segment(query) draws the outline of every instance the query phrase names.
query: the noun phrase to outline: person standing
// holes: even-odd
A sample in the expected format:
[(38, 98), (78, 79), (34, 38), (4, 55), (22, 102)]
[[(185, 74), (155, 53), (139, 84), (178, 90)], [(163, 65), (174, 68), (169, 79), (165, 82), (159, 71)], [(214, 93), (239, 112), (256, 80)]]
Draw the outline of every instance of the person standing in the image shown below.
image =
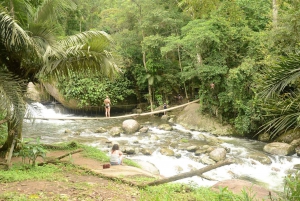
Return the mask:
[(119, 150), (119, 146), (118, 144), (114, 144), (111, 151), (110, 162), (111, 165), (122, 165), (123, 157), (123, 153)]
[[(164, 110), (167, 109), (167, 105), (168, 104), (164, 103), (163, 108)], [(166, 115), (166, 111), (164, 111), (164, 115)]]
[(110, 112), (111, 102), (108, 96), (106, 96), (106, 99), (104, 101), (105, 109), (105, 113), (106, 117), (110, 117)]

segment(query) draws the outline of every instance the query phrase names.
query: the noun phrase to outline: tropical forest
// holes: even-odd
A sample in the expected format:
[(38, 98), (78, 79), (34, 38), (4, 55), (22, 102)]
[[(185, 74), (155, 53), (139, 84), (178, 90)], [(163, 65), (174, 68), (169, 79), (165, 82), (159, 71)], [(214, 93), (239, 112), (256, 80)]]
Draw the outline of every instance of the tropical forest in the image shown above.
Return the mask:
[[(28, 105), (33, 102), (48, 103), (54, 102), (60, 104), (69, 111), (95, 116), (104, 115), (103, 99), (111, 97), (112, 112), (127, 112), (133, 109), (150, 113), (163, 108), (164, 103), (169, 107), (193, 102), (198, 102), (197, 113), (207, 116), (223, 126), (230, 126), (229, 135), (239, 138), (272, 143), (284, 143), (285, 145), (276, 145), (279, 151), (287, 150), (286, 156), (300, 157), (300, 0), (294, 0), (0, 0), (0, 158), (0, 185), (27, 180), (28, 170), (34, 175), (31, 180), (43, 179), (42, 174), (61, 174), (61, 169), (85, 175), (89, 172), (81, 168), (49, 162), (39, 162), (38, 157), (44, 158), (46, 152), (83, 150), (83, 154), (100, 159), (101, 163), (109, 162), (109, 158), (97, 150), (77, 142), (47, 146), (34, 139), (34, 144), (23, 140), (24, 122), (31, 119), (32, 115), (28, 110)], [(44, 197), (35, 192), (25, 196), (0, 191), (0, 200), (186, 200), (246, 200), (257, 200), (245, 192), (241, 195), (236, 195), (224, 189), (218, 193), (189, 186), (171, 185), (144, 188), (141, 184), (124, 183), (135, 189), (126, 190), (123, 186), (126, 197), (112, 198), (114, 191), (106, 189), (104, 197), (85, 197), (77, 192), (76, 199), (57, 197), (48, 195)], [(286, 187), (280, 198), (266, 198), (262, 200), (300, 200), (300, 174), (286, 176), (285, 183)], [(30, 160), (33, 166), (13, 165), (11, 161), (17, 156)], [(35, 86), (40, 95), (37, 101), (27, 94), (29, 83)], [(127, 158), (124, 164), (138, 166)], [(14, 179), (11, 174), (20, 176)], [(200, 194), (208, 196), (204, 198)]]

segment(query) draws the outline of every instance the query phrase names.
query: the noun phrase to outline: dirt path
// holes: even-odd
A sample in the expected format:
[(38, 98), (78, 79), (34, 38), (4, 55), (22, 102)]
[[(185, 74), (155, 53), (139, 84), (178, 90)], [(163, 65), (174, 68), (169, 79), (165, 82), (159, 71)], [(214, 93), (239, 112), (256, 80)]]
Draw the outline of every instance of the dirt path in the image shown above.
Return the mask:
[[(137, 168), (131, 166), (123, 165), (109, 166), (111, 167), (107, 169), (103, 169), (103, 164), (105, 163), (102, 163), (94, 159), (84, 157), (80, 152), (72, 155), (71, 158), (67, 157), (64, 158), (63, 161), (71, 161), (73, 164), (89, 169), (94, 172), (103, 174), (104, 175), (111, 177), (123, 177), (121, 178), (128, 176), (139, 176), (152, 177), (156, 178), (158, 176), (150, 173), (150, 172)], [(54, 158), (65, 154), (69, 152), (63, 151), (53, 151), (48, 153), (47, 152), (47, 157), (52, 157)]]
[[(59, 180), (55, 178), (46, 180), (22, 181), (18, 182), (4, 183), (1, 182), (0, 187), (0, 201), (14, 200), (14, 195), (19, 196), (24, 196), (26, 200), (84, 200), (130, 200), (132, 201), (139, 200), (139, 190), (131, 186), (105, 179), (98, 176), (77, 174), (65, 171)], [(103, 163), (100, 162), (94, 159), (86, 158), (79, 152), (60, 160), (67, 161), (96, 173), (102, 174), (108, 177), (118, 177), (124, 179), (136, 176), (151, 177), (158, 177), (149, 172), (141, 169), (125, 165), (112, 166), (108, 169), (103, 169)], [(69, 151), (52, 151), (47, 153), (47, 158), (55, 158), (67, 154)], [(21, 158), (12, 157), (12, 163), (21, 162)]]

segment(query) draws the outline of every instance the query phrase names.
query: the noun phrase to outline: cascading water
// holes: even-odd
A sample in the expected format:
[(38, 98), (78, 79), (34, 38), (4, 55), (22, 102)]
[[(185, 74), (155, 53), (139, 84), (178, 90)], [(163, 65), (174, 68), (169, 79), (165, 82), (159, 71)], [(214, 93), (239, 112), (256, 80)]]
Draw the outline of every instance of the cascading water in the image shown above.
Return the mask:
[[(284, 177), (293, 171), (293, 166), (300, 163), (300, 158), (295, 155), (291, 156), (278, 156), (266, 155), (270, 160), (270, 164), (263, 164), (249, 156), (252, 154), (260, 154), (267, 155), (263, 151), (264, 143), (257, 141), (228, 137), (215, 137), (208, 133), (188, 130), (180, 125), (173, 125), (173, 131), (164, 131), (157, 128), (160, 123), (160, 118), (156, 117), (140, 117), (136, 119), (140, 124), (148, 126), (149, 129), (147, 133), (137, 133), (133, 135), (127, 135), (123, 134), (119, 137), (113, 138), (107, 132), (103, 133), (96, 133), (95, 130), (100, 127), (108, 129), (114, 126), (121, 126), (124, 119), (87, 120), (36, 120), (33, 122), (26, 120), (23, 127), (23, 137), (28, 138), (40, 138), (41, 143), (52, 143), (75, 141), (96, 147), (108, 153), (110, 149), (106, 142), (108, 141), (117, 142), (122, 146), (129, 146), (138, 149), (145, 148), (153, 150), (152, 155), (148, 156), (139, 153), (127, 157), (133, 160), (147, 162), (153, 164), (159, 171), (161, 175), (167, 177), (207, 166), (199, 162), (199, 157), (195, 157), (194, 154), (183, 149), (178, 148), (172, 148), (175, 153), (182, 156), (179, 158), (162, 155), (160, 152), (161, 147), (169, 147), (171, 143), (180, 143), (180, 140), (184, 138), (195, 143), (203, 143), (203, 139), (215, 138), (221, 141), (221, 145), (229, 150), (226, 157), (236, 159), (236, 163), (218, 168), (210, 171), (203, 175), (211, 180), (207, 180), (196, 176), (178, 181), (186, 183), (191, 182), (203, 186), (210, 186), (214, 184), (218, 181), (237, 178), (251, 181), (254, 183), (262, 185), (274, 191), (282, 192), (284, 187)], [(39, 117), (52, 117), (71, 116), (55, 112), (55, 107), (48, 108), (43, 105), (38, 103), (34, 103), (29, 106), (32, 116)], [(73, 132), (64, 132), (68, 130)]]

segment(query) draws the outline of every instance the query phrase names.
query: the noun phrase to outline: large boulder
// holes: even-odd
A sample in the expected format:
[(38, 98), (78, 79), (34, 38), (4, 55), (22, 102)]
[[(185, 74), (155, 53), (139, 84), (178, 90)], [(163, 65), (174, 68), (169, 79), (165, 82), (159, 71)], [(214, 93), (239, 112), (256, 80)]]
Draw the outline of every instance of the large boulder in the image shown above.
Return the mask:
[(217, 162), (220, 161), (224, 160), (226, 157), (226, 150), (223, 148), (217, 148), (215, 149), (209, 153), (209, 157), (215, 161)]
[(33, 101), (37, 102), (41, 102), (41, 95), (39, 91), (37, 89), (36, 85), (35, 85), (31, 82), (29, 82), (27, 86), (26, 98), (27, 98)]
[(300, 138), (300, 129), (292, 129), (288, 131), (281, 135), (273, 141), (279, 142), (290, 143), (294, 140)]
[(123, 130), (124, 128), (125, 133), (130, 134), (137, 132), (140, 128), (140, 126), (138, 122), (136, 120), (132, 119), (130, 119), (123, 121), (122, 126)]
[(200, 112), (201, 105), (197, 103), (192, 103), (188, 105), (178, 114), (176, 121), (176, 123), (180, 124), (185, 127), (193, 130), (204, 131), (210, 132), (210, 133), (218, 135), (228, 135), (232, 134), (232, 127), (229, 125), (225, 125), (225, 126), (220, 123), (219, 123), (217, 119), (212, 117), (209, 115), (205, 115)]
[(53, 83), (43, 83), (44, 86), (47, 92), (52, 96), (60, 103), (65, 107), (71, 109), (78, 109), (79, 107), (79, 102), (77, 100), (73, 99), (66, 100), (62, 94), (58, 89), (56, 86), (57, 85), (54, 81)]
[(293, 155), (295, 153), (295, 149), (294, 146), (290, 145), (286, 143), (277, 142), (273, 142), (273, 143), (266, 144), (263, 149), (266, 152), (275, 155), (279, 155), (284, 156)]

